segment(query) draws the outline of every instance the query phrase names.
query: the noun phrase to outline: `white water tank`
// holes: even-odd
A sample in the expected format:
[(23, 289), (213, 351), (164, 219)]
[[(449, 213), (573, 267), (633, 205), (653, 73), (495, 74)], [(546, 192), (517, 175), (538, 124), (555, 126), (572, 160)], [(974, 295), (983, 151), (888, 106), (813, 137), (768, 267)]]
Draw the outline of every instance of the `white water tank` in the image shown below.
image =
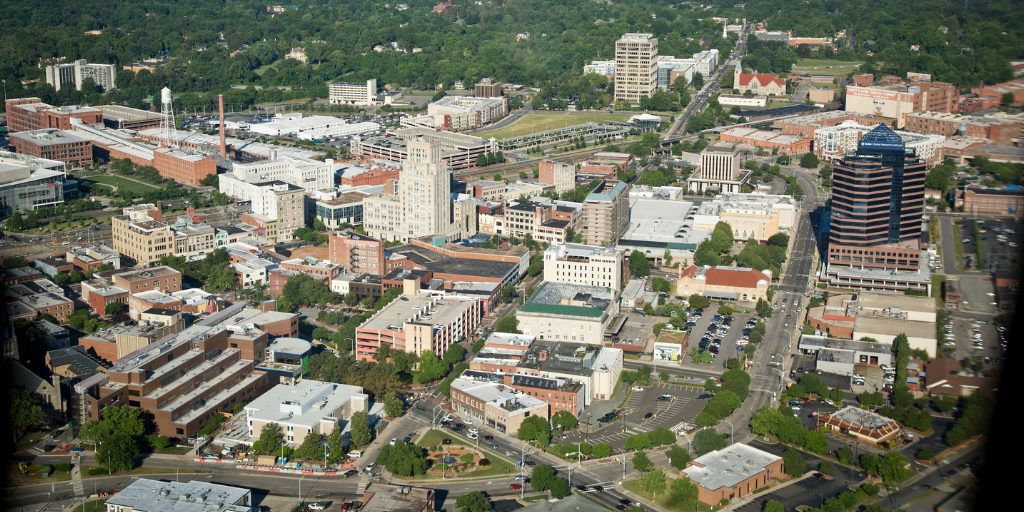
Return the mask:
[(172, 101), (171, 90), (165, 86), (161, 91), (161, 104), (170, 104)]

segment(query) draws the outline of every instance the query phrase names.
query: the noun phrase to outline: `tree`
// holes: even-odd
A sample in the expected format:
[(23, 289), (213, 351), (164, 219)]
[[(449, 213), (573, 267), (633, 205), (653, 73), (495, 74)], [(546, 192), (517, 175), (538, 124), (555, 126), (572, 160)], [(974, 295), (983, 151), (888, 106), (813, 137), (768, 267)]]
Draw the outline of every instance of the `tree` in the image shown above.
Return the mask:
[(800, 158), (800, 164), (802, 167), (809, 168), (817, 167), (819, 165), (820, 161), (816, 155), (812, 152), (808, 152)]
[(126, 304), (119, 302), (112, 302), (105, 305), (104, 311), (107, 316), (112, 316), (120, 314), (124, 312), (128, 309)]
[(767, 301), (763, 299), (759, 299), (756, 304), (755, 309), (757, 314), (763, 318), (768, 318), (772, 316), (773, 310), (771, 304)]
[(704, 84), (704, 76), (699, 72), (694, 72), (692, 80), (690, 84), (699, 91), (703, 88)]
[(852, 450), (847, 446), (842, 446), (837, 452), (837, 457), (842, 464), (848, 464), (852, 461), (853, 455)]
[(404, 404), (401, 398), (394, 392), (389, 392), (384, 399), (384, 409), (387, 416), (392, 418), (396, 418), (402, 415), (404, 410)]
[(710, 299), (698, 294), (694, 294), (689, 297), (688, 301), (689, 307), (700, 309), (708, 307), (710, 304)]
[(13, 231), (21, 231), (24, 226), (24, 221), (21, 215), (20, 211), (15, 211), (12, 215), (6, 222), (7, 228)]
[(932, 452), (928, 447), (924, 447), (916, 453), (916, 458), (924, 460), (930, 460), (935, 457)]
[(652, 444), (649, 436), (645, 433), (638, 434), (635, 434), (628, 437), (624, 445), (624, 450), (642, 450), (651, 448)]
[(462, 361), (465, 356), (465, 348), (460, 344), (456, 343), (451, 345), (445, 352), (442, 357), (443, 361), (450, 365), (454, 365)]
[(601, 459), (609, 457), (611, 454), (612, 449), (608, 443), (599, 443), (594, 445), (593, 452), (594, 457)]
[(862, 454), (860, 457), (860, 465), (864, 472), (868, 474), (873, 474), (878, 472), (879, 464), (879, 457), (874, 454)]
[(690, 456), (687, 450), (676, 444), (672, 444), (667, 451), (665, 455), (669, 458), (670, 465), (680, 470), (684, 469), (690, 460)]
[(673, 263), (673, 259), (670, 248), (666, 248), (663, 255), (664, 265), (670, 267), (671, 267)]
[(935, 409), (941, 413), (944, 413), (953, 409), (956, 407), (958, 400), (956, 397), (944, 393), (932, 398), (930, 403)]
[(830, 475), (834, 473), (836, 468), (833, 462), (828, 460), (820, 462), (819, 468), (819, 472), (820, 472), (826, 475)]
[(661, 446), (675, 443), (676, 439), (676, 436), (674, 432), (664, 427), (658, 427), (651, 431), (647, 434), (650, 439), (652, 446)]
[[(351, 428), (351, 438), (354, 445), (363, 446), (368, 444), (372, 441), (373, 433), (369, 426), (369, 417), (367, 412), (363, 411), (358, 411), (353, 413), (350, 420)], [(386, 403), (384, 408), (387, 408)]]
[(551, 419), (551, 425), (555, 428), (563, 431), (577, 428), (579, 424), (577, 418), (568, 411), (560, 410), (553, 415)]
[(784, 469), (787, 474), (793, 477), (801, 476), (805, 472), (806, 466), (806, 462), (801, 453), (796, 449), (790, 446), (783, 454)]
[(273, 422), (264, 424), (261, 430), (258, 442), (261, 447), (257, 450), (267, 453), (275, 453), (279, 447), (281, 442), (282, 436), (279, 425)]
[(712, 429), (704, 429), (697, 432), (693, 440), (693, 447), (695, 452), (700, 456), (713, 451), (726, 447), (728, 442), (725, 436)]
[(521, 423), (517, 433), (517, 437), (522, 440), (535, 440), (539, 442), (541, 446), (547, 446), (551, 438), (551, 428), (549, 422), (538, 416), (529, 416)]
[(560, 499), (568, 496), (571, 492), (568, 481), (564, 478), (559, 477), (552, 481), (550, 487), (550, 491), (553, 498)]
[(650, 275), (650, 265), (645, 255), (641, 251), (635, 250), (629, 255), (629, 267), (632, 274), (636, 277), (644, 277)]
[(696, 510), (699, 493), (699, 487), (690, 481), (689, 476), (676, 479), (671, 483), (670, 495), (671, 499), (674, 504), (678, 504), (678, 507), (683, 510)]
[(516, 334), (523, 334), (518, 329), (518, 319), (513, 315), (500, 318), (495, 326), (495, 332), (500, 332)]
[(634, 453), (632, 460), (635, 468), (642, 473), (652, 470), (653, 464), (646, 455), (644, 451), (640, 450)]
[(324, 446), (321, 443), (321, 438), (320, 434), (314, 433), (307, 433), (303, 441), (295, 453), (296, 456), (309, 462), (321, 460), (325, 454)]
[(136, 467), (136, 460), (140, 452), (138, 442), (136, 438), (123, 432), (117, 432), (112, 435), (103, 439), (102, 443), (96, 450), (95, 460), (99, 463), (104, 465), (111, 471), (130, 471)]
[(809, 451), (816, 454), (821, 455), (825, 454), (828, 450), (828, 445), (823, 433), (819, 431), (811, 431), (806, 434), (804, 448)]
[(657, 470), (649, 472), (641, 476), (639, 480), (640, 487), (646, 492), (655, 495), (664, 492), (666, 488), (666, 477), (664, 473), (661, 469), (657, 469)]
[(778, 501), (774, 500), (770, 500), (764, 504), (763, 512), (785, 512), (785, 507)]
[(492, 509), (492, 505), (489, 499), (480, 491), (473, 491), (457, 498), (455, 504), (455, 510), (458, 512), (486, 512)]
[(555, 471), (552, 467), (545, 465), (538, 465), (531, 471), (530, 478), (530, 482), (533, 489), (543, 492), (548, 490), (555, 478)]
[[(347, 451), (344, 446), (344, 439), (340, 428), (336, 427), (327, 437), (328, 451), (330, 459), (334, 461), (339, 461), (343, 459)], [(355, 433), (353, 429), (352, 437), (354, 442)], [(353, 427), (355, 427), (356, 423), (352, 423)], [(353, 414), (353, 419), (355, 419), (355, 414)]]
[(15, 438), (19, 438), (26, 433), (30, 428), (42, 426), (44, 415), (42, 407), (39, 400), (32, 394), (21, 388), (11, 387), (10, 392), (11, 406), (9, 412), (9, 416), (10, 426), (14, 432)]
[(397, 443), (394, 445), (386, 445), (382, 447), (377, 458), (376, 462), (382, 465), (391, 473), (398, 476), (410, 476), (423, 474), (426, 470), (427, 466), (427, 462), (424, 457), (424, 450), (411, 443)]
[(907, 459), (901, 452), (892, 451), (879, 458), (878, 467), (878, 473), (886, 483), (898, 483), (905, 479), (910, 475), (910, 471), (906, 469)]

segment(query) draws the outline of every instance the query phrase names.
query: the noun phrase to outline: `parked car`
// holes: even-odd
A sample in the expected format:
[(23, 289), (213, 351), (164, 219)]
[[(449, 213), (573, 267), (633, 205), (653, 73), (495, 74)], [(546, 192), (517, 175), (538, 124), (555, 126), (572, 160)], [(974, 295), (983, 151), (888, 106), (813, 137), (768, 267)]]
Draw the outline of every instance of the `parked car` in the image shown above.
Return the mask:
[(633, 386), (632, 389), (634, 391), (642, 391), (645, 389), (641, 386)]
[(511, 484), (510, 486), (510, 490), (519, 490), (523, 488), (524, 487), (520, 484)]

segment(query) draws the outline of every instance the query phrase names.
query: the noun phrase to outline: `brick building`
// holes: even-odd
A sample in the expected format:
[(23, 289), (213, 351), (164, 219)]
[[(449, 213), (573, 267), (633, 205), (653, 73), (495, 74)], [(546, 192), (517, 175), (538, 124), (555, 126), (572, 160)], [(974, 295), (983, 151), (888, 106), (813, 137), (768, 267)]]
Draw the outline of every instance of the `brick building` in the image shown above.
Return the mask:
[(386, 275), (391, 269), (387, 267), (386, 254), (383, 241), (358, 233), (350, 228), (344, 230), (331, 232), (329, 236), (329, 261), (347, 270), (348, 273), (367, 273), (375, 275)]
[(732, 143), (748, 145), (769, 150), (777, 150), (779, 154), (797, 154), (810, 152), (813, 139), (803, 138), (798, 136), (781, 134), (773, 131), (766, 131), (745, 127), (737, 127), (723, 131), (720, 140), (724, 143)]
[(996, 144), (1013, 146), (1013, 140), (1021, 135), (1022, 126), (1021, 122), (986, 117), (959, 115), (950, 113), (932, 112), (916, 112), (906, 115), (907, 122), (905, 130), (912, 133), (941, 135), (947, 137), (956, 135), (989, 140)]
[(209, 175), (216, 175), (216, 160), (202, 155), (190, 154), (179, 150), (164, 148), (160, 148), (153, 151), (153, 165), (161, 176), (172, 179), (178, 182), (200, 187), (200, 182)]
[(1024, 211), (1024, 189), (1014, 188), (1001, 188), (966, 187), (962, 189), (957, 189), (954, 194), (954, 207), (963, 207), (963, 211), (970, 215), (1013, 215)]
[(783, 458), (744, 444), (734, 443), (725, 448), (707, 453), (689, 462), (685, 468), (679, 472), (680, 478), (689, 477), (691, 482), (698, 486), (698, 500), (704, 503), (717, 506), (720, 502), (747, 497), (759, 489), (768, 487), (770, 482), (782, 480), (785, 476), (783, 470)]
[(9, 139), (16, 153), (64, 162), (77, 166), (85, 165), (91, 162), (93, 157), (92, 144), (87, 140), (70, 133), (55, 129), (45, 129), (32, 131), (12, 133)]
[(38, 97), (9, 99), (5, 102), (9, 131), (14, 132), (48, 129), (71, 130), (71, 119), (76, 118), (87, 124), (102, 124), (102, 111), (97, 108), (72, 106), (56, 107), (42, 102)]

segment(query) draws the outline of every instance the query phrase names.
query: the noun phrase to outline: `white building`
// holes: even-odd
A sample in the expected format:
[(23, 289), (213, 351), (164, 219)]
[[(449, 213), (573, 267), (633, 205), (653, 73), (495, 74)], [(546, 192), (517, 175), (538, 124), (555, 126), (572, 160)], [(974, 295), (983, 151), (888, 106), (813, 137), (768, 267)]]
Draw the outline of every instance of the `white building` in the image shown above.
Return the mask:
[(526, 335), (535, 336), (540, 340), (551, 340), (577, 344), (598, 343), (603, 341), (606, 330), (619, 312), (619, 292), (604, 286), (594, 286), (561, 282), (545, 281), (526, 304), (522, 306), (517, 316), (520, 322), (519, 329)]
[(564, 244), (552, 244), (544, 251), (544, 280), (595, 286), (602, 286), (617, 290), (621, 287), (624, 252), (618, 249), (570, 243)]
[(455, 132), (459, 132), (474, 129), (494, 122), (508, 114), (508, 101), (505, 97), (480, 98), (457, 96), (447, 96), (429, 104), (427, 114), (416, 116), (403, 116), (402, 126), (415, 127), (435, 128)]
[(302, 380), (293, 385), (279, 384), (245, 406), (249, 435), (252, 440), (257, 440), (264, 425), (270, 423), (278, 425), (286, 443), (301, 444), (307, 435), (328, 435), (356, 412), (369, 412), (369, 398), (361, 387), (310, 380)]
[(747, 96), (741, 95), (723, 94), (718, 97), (719, 105), (726, 106), (757, 107), (762, 108), (766, 107), (768, 103), (768, 96)]
[(367, 122), (352, 123), (343, 118), (328, 116), (307, 116), (305, 117), (282, 117), (266, 123), (248, 124), (248, 131), (273, 137), (286, 135), (295, 137), (302, 140), (310, 140), (354, 135), (382, 130), (378, 123)]
[(250, 489), (193, 480), (182, 482), (138, 478), (106, 500), (106, 512), (249, 512), (253, 509)]
[(692, 81), (694, 72), (696, 71), (696, 62), (692, 59), (687, 59), (677, 58), (673, 56), (659, 56), (657, 64), (658, 72), (658, 87), (662, 89), (668, 89), (677, 77), (681, 76), (685, 77), (687, 85)]
[(719, 59), (719, 51), (716, 49), (710, 49), (693, 55), (695, 71), (700, 73), (706, 78), (711, 76), (717, 68)]
[(79, 59), (71, 63), (46, 66), (46, 83), (52, 86), (59, 92), (64, 84), (74, 84), (76, 90), (81, 90), (82, 82), (87, 78), (92, 78), (97, 85), (103, 88), (104, 92), (116, 88), (116, 81), (117, 67), (112, 64), (90, 64), (84, 59)]
[(694, 213), (693, 228), (712, 231), (717, 223), (721, 221), (730, 225), (736, 240), (746, 240), (750, 238), (764, 240), (782, 231), (788, 231), (793, 228), (796, 217), (796, 206), (792, 196), (774, 195), (758, 193), (727, 193), (716, 196), (713, 201), (707, 201), (701, 204)]
[(610, 78), (614, 78), (615, 74), (615, 60), (610, 60), (602, 61), (596, 60), (589, 64), (585, 65), (583, 69), (583, 74), (592, 73), (601, 75)]
[(377, 84), (377, 79), (369, 79), (365, 83), (343, 82), (335, 82), (329, 83), (329, 100), (330, 104), (371, 105), (378, 103)]
[[(847, 120), (836, 126), (817, 128), (814, 133), (815, 142), (814, 146), (816, 155), (820, 158), (832, 161), (843, 158), (847, 153), (855, 152), (861, 137), (877, 126), (867, 126), (861, 125), (854, 120)], [(918, 158), (922, 159), (930, 165), (935, 165), (941, 162), (944, 156), (945, 137), (941, 135), (929, 134), (919, 134), (893, 130), (902, 139), (906, 148), (914, 150)]]
[(237, 262), (230, 265), (232, 269), (239, 275), (239, 280), (242, 288), (251, 288), (255, 283), (267, 284), (267, 279), (268, 271), (278, 267), (274, 262), (261, 258), (254, 258), (249, 260)]
[(616, 51), (615, 88), (615, 101), (625, 101), (635, 105), (643, 98), (652, 96), (657, 88), (657, 69), (658, 41), (652, 34), (634, 33), (627, 33), (617, 40), (615, 45)]
[(281, 181), (270, 181), (259, 183), (251, 183), (239, 180), (225, 174), (220, 176), (219, 187), (221, 192), (243, 201), (251, 201), (251, 216), (265, 225), (256, 227), (266, 229), (264, 236), (275, 241), (289, 241), (293, 239), (295, 230), (305, 226), (305, 202), (303, 189), (295, 185)]
[[(323, 162), (309, 159), (285, 155), (281, 157), (272, 152), (271, 159), (244, 164), (237, 163), (233, 164), (231, 173), (236, 180), (248, 184), (253, 184), (277, 181), (288, 183), (302, 188), (309, 191), (314, 191), (331, 189), (334, 185), (333, 160), (329, 159)], [(221, 191), (236, 197), (243, 197), (227, 192), (221, 184)], [(221, 180), (230, 176), (222, 173)]]

